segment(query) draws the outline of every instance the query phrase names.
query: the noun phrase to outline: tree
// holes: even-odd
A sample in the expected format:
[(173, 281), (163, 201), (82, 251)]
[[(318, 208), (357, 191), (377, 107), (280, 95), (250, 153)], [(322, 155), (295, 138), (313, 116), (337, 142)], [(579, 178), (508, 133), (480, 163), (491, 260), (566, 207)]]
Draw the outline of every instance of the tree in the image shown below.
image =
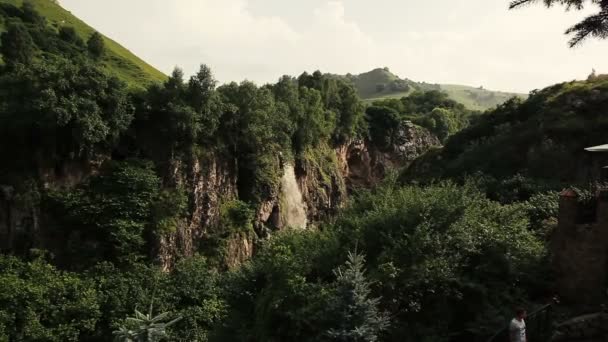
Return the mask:
[(145, 237), (160, 189), (160, 180), (149, 162), (136, 160), (112, 162), (105, 166), (104, 170), (76, 189), (48, 194), (61, 227), (64, 245), (57, 253), (67, 261), (78, 258), (80, 267), (103, 261), (109, 261), (124, 265), (128, 265), (142, 259), (145, 254)]
[(97, 292), (94, 283), (73, 273), (61, 271), (40, 259), (29, 262), (10, 256), (0, 255), (0, 318), (0, 341), (41, 341), (58, 342), (87, 340), (85, 336), (90, 332), (94, 331), (101, 315)]
[(105, 43), (103, 37), (100, 33), (96, 32), (92, 34), (87, 42), (87, 46), (89, 51), (93, 57), (97, 58), (101, 58), (105, 52)]
[(84, 45), (82, 40), (78, 35), (74, 27), (70, 26), (64, 26), (59, 29), (59, 35), (61, 39), (69, 43), (75, 44), (79, 46), (80, 46)]
[(188, 96), (191, 104), (197, 112), (201, 112), (209, 100), (216, 87), (217, 83), (210, 68), (206, 65), (202, 64), (196, 75), (191, 77), (188, 84)]
[(179, 321), (181, 317), (176, 318), (168, 322), (169, 315), (168, 311), (153, 317), (153, 308), (151, 304), (149, 311), (146, 315), (135, 309), (134, 317), (129, 317), (125, 320), (125, 324), (118, 330), (114, 332), (117, 342), (156, 342), (161, 341), (169, 337), (166, 329)]
[(369, 124), (369, 132), (371, 140), (378, 148), (383, 149), (389, 148), (398, 132), (399, 126), (401, 122), (401, 119), (398, 112), (392, 108), (386, 107), (372, 106), (367, 108), (366, 113), (366, 118)]
[(435, 108), (428, 116), (435, 121), (435, 127), (428, 129), (438, 137), (440, 141), (444, 142), (450, 135), (456, 132), (457, 128), (453, 114), (450, 110), (442, 108)]
[(23, 16), (23, 20), (28, 23), (30, 23), (41, 26), (45, 24), (46, 21), (44, 17), (40, 15), (38, 11), (36, 10), (34, 5), (33, 2), (28, 0), (24, 2), (22, 8)]
[(373, 342), (378, 341), (380, 333), (388, 328), (390, 323), (388, 315), (379, 309), (380, 303), (380, 298), (370, 298), (371, 291), (370, 285), (365, 276), (365, 259), (363, 255), (349, 252), (347, 261), (344, 268), (338, 268), (335, 272), (337, 277), (336, 284), (336, 296), (330, 306), (338, 325), (338, 327), (331, 328), (327, 333), (332, 340), (348, 342)]
[[(575, 47), (581, 43), (590, 36), (595, 38), (604, 39), (608, 38), (608, 1), (602, 0), (542, 0), (548, 8), (556, 4), (566, 6), (567, 10), (573, 9), (578, 10), (582, 10), (588, 5), (592, 5), (599, 6), (599, 12), (590, 15), (580, 22), (567, 29), (565, 33), (573, 36), (569, 42), (570, 47)], [(513, 0), (510, 5), (510, 9), (518, 8), (530, 4), (538, 3), (541, 0)]]
[(14, 23), (9, 26), (7, 31), (0, 36), (1, 45), (0, 50), (6, 62), (10, 64), (20, 63), (27, 64), (32, 60), (35, 52), (35, 45), (26, 27), (20, 23)]
[(204, 64), (201, 65), (198, 73), (190, 78), (186, 93), (187, 101), (197, 114), (197, 121), (199, 126), (198, 135), (198, 141), (202, 144), (206, 144), (213, 141), (216, 132), (219, 126), (220, 117), (222, 108), (222, 104), (215, 89), (217, 83), (210, 68)]
[(32, 155), (38, 153), (63, 160), (77, 156), (84, 156), (94, 151), (113, 146), (121, 133), (130, 125), (132, 118), (131, 106), (128, 99), (125, 85), (116, 78), (108, 76), (101, 70), (90, 64), (58, 58), (49, 58), (45, 60), (35, 61), (26, 66), (17, 64), (7, 72), (0, 74), (0, 104), (0, 152), (14, 157), (14, 161), (32, 162), (32, 158), (25, 158), (19, 155)]

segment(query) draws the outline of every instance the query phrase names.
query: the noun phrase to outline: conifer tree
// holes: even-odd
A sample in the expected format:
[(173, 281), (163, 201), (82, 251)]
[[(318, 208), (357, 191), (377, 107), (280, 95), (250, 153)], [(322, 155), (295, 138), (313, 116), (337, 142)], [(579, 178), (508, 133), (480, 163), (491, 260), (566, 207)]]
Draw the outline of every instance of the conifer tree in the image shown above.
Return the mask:
[[(566, 30), (566, 34), (574, 35), (569, 42), (571, 47), (577, 46), (584, 40), (589, 37), (594, 37), (602, 39), (608, 38), (608, 1), (604, 0), (541, 0), (548, 8), (556, 4), (565, 6), (567, 10), (573, 9), (578, 10), (582, 10), (590, 5), (595, 5), (599, 7), (599, 12), (593, 14)], [(540, 0), (513, 0), (510, 5), (510, 9), (521, 7), (525, 5), (532, 4), (540, 2)]]
[(349, 252), (347, 261), (344, 268), (339, 268), (335, 271), (336, 277), (336, 295), (330, 310), (336, 320), (337, 327), (331, 328), (327, 333), (331, 340), (349, 342), (374, 342), (379, 340), (380, 333), (389, 327), (389, 319), (387, 314), (379, 309), (380, 298), (370, 298), (371, 291), (370, 282), (366, 279), (364, 266), (365, 260), (364, 255)]
[(135, 309), (135, 317), (128, 317), (125, 321), (125, 325), (121, 326), (120, 329), (114, 332), (116, 342), (158, 342), (168, 339), (167, 328), (178, 322), (181, 318), (179, 317), (168, 322), (167, 321), (169, 314), (166, 312), (153, 317), (152, 310), (152, 306), (151, 304), (149, 313), (144, 314)]

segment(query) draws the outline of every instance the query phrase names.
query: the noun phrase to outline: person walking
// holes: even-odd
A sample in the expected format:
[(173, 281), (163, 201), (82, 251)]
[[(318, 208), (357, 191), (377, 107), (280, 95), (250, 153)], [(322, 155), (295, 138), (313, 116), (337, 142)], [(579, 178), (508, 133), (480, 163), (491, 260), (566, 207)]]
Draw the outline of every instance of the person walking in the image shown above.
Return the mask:
[(527, 314), (526, 310), (522, 308), (518, 308), (515, 312), (516, 316), (512, 319), (509, 326), (509, 330), (510, 342), (527, 342), (526, 325), (525, 321)]

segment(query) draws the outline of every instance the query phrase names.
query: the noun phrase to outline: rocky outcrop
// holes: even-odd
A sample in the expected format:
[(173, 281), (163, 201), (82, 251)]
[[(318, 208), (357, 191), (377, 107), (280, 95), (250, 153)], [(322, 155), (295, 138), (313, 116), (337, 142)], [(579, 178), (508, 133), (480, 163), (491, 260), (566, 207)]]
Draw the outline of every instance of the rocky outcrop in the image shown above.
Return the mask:
[(387, 149), (379, 149), (368, 141), (356, 140), (337, 149), (338, 157), (347, 186), (350, 190), (361, 187), (371, 187), (384, 178), (389, 170), (407, 167), (417, 158), (432, 148), (441, 146), (439, 139), (427, 130), (408, 121), (403, 121), (400, 127), (392, 145)]
[(253, 254), (254, 246), (254, 242), (251, 233), (237, 233), (230, 237), (226, 242), (225, 255), (223, 256), (225, 265), (230, 269), (236, 268), (249, 259)]
[(22, 255), (26, 254), (31, 248), (44, 248), (53, 243), (52, 238), (45, 229), (47, 219), (41, 209), (41, 200), (42, 192), (46, 190), (71, 188), (79, 184), (92, 174), (96, 173), (103, 162), (109, 158), (105, 155), (97, 155), (85, 160), (67, 160), (58, 165), (54, 165), (40, 161), (36, 173), (13, 182), (6, 180), (0, 180), (0, 250)]
[(181, 161), (176, 161), (171, 164), (169, 174), (166, 178), (165, 182), (167, 186), (185, 188), (188, 193), (190, 205), (188, 216), (178, 224), (175, 231), (160, 238), (158, 250), (158, 257), (163, 269), (169, 269), (178, 258), (192, 256), (196, 251), (197, 242), (201, 240), (211, 227), (215, 226), (219, 223), (221, 202), (237, 198), (236, 174), (235, 163), (224, 160), (213, 154), (209, 156), (196, 158), (190, 163), (185, 163)]
[[(349, 190), (358, 187), (371, 187), (383, 178), (389, 169), (403, 167), (433, 146), (439, 145), (439, 141), (427, 131), (409, 122), (404, 122), (393, 145), (389, 149), (381, 151), (368, 141), (360, 140), (347, 142), (334, 149), (328, 147), (315, 149), (303, 158), (296, 158), (294, 165), (295, 182), (300, 192), (309, 225), (332, 218), (346, 202)], [(158, 237), (155, 250), (151, 252), (165, 270), (169, 270), (180, 258), (191, 256), (200, 251), (201, 247), (216, 227), (221, 226), (220, 220), (222, 203), (238, 199), (238, 166), (236, 161), (214, 153), (208, 153), (202, 156), (192, 156), (189, 161), (172, 160), (162, 173), (163, 185), (168, 188), (183, 188), (189, 197), (189, 206), (187, 215), (178, 221), (173, 231)], [(96, 172), (105, 158), (96, 158), (96, 162), (76, 163), (64, 163), (61, 167), (49, 168), (39, 172), (38, 180), (32, 182), (31, 189), (9, 185), (0, 185), (0, 249), (25, 254), (30, 248), (47, 248), (53, 245), (52, 241), (45, 241), (45, 227), (48, 223), (41, 211), (39, 198), (40, 192), (46, 189), (74, 187)], [(236, 233), (224, 238), (222, 249), (227, 267), (235, 267), (253, 255), (255, 240), (267, 237), (274, 230), (286, 227), (283, 206), (280, 190), (255, 207), (254, 226), (256, 232)]]
[(321, 167), (310, 161), (305, 160), (300, 162), (296, 170), (296, 173), (303, 197), (307, 205), (308, 216), (309, 222), (313, 223), (325, 220), (336, 214), (338, 210), (345, 202), (347, 197), (345, 180), (339, 168), (339, 164), (335, 160), (328, 164), (333, 166), (333, 168), (327, 168)]

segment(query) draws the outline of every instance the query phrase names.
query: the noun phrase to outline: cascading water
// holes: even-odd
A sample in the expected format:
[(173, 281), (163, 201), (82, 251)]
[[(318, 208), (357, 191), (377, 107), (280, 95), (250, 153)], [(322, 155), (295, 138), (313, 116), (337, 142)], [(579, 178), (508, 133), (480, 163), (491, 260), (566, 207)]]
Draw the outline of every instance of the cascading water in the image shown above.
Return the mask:
[(301, 191), (298, 186), (293, 166), (287, 163), (284, 168), (284, 174), (281, 180), (281, 216), (283, 225), (287, 227), (304, 229), (307, 225), (307, 221), (306, 208)]

